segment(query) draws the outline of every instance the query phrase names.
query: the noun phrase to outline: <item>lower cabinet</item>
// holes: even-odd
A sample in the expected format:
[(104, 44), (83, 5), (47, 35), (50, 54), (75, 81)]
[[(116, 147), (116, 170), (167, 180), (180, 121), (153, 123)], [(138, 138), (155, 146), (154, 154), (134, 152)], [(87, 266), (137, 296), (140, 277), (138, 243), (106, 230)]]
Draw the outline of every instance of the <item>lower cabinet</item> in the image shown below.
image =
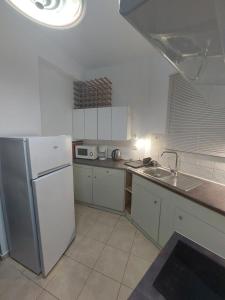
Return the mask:
[(76, 165), (75, 167), (74, 165), (74, 190), (75, 200), (91, 204), (93, 202), (92, 199), (92, 182), (93, 172), (92, 167)]
[(81, 165), (76, 164), (74, 167), (74, 180), (75, 200), (115, 210), (120, 212), (124, 211), (124, 196), (125, 176), (123, 170), (110, 169), (106, 168), (92, 167)]
[(210, 250), (215, 253), (225, 258), (225, 218), (221, 215), (183, 197), (177, 195), (168, 191), (167, 198), (164, 194), (161, 206), (161, 211), (159, 235), (159, 244), (163, 247), (175, 231), (178, 232)]
[(161, 201), (159, 197), (152, 192), (150, 186), (148, 186), (148, 181), (139, 177), (134, 176), (133, 183), (132, 191), (133, 191), (132, 197), (131, 216), (134, 222), (144, 230), (150, 237), (156, 241), (158, 241), (158, 235), (160, 215), (160, 207)]
[(104, 207), (119, 211), (124, 211), (124, 188), (125, 184), (124, 182), (125, 178), (124, 171), (120, 170), (101, 168), (93, 168), (93, 204)]

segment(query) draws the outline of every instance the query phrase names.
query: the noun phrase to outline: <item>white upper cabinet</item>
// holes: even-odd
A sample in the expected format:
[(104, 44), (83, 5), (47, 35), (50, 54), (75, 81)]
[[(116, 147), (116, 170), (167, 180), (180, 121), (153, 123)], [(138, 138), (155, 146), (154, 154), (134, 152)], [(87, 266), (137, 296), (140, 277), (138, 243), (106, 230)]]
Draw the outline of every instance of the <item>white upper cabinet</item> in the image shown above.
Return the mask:
[(84, 139), (85, 136), (84, 135), (85, 124), (84, 117), (84, 109), (76, 109), (74, 110), (73, 111), (73, 139), (76, 140), (80, 139)]
[(82, 139), (93, 140), (107, 140), (122, 141), (130, 139), (130, 120), (129, 107), (103, 107), (101, 108), (79, 109), (75, 109), (73, 112), (73, 136), (74, 140)]
[(129, 107), (112, 107), (112, 140), (126, 140), (130, 139), (130, 120)]
[(98, 138), (98, 134), (97, 130), (98, 130), (97, 126), (98, 118), (97, 116), (98, 114), (97, 108), (91, 108), (89, 109), (85, 109), (84, 112), (84, 128), (85, 126), (84, 134), (84, 138), (86, 139), (93, 140), (97, 140)]
[(112, 136), (112, 108), (110, 107), (105, 107), (101, 108), (98, 108), (98, 139), (101, 140), (111, 140)]

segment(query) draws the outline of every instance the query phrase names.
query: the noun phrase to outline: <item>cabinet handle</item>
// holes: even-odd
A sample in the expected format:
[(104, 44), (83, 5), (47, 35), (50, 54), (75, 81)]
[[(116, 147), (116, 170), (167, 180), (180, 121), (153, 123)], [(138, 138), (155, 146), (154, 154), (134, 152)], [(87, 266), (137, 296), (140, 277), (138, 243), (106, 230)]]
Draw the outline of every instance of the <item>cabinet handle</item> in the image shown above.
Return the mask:
[(180, 216), (178, 217), (181, 222), (183, 219), (183, 218), (184, 217)]
[(91, 177), (89, 174), (88, 178), (92, 178)]
[(108, 174), (109, 172), (107, 169), (106, 173)]
[(155, 200), (154, 203), (155, 204), (159, 203)]

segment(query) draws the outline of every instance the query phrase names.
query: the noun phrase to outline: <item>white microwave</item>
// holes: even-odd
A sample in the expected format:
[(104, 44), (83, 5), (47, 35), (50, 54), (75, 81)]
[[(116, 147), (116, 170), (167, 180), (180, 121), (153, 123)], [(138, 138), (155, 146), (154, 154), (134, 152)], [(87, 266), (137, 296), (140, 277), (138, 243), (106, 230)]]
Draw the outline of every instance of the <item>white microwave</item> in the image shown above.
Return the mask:
[(76, 158), (87, 159), (89, 159), (94, 160), (98, 158), (97, 151), (97, 146), (91, 145), (77, 145), (75, 149), (76, 154)]

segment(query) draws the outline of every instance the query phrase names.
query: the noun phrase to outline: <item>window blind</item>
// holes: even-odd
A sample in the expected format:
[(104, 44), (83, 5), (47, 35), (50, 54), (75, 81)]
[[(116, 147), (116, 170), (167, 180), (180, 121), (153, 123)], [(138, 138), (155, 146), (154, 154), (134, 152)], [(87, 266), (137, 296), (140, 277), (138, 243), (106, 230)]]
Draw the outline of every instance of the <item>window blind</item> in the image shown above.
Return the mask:
[(192, 84), (187, 81), (179, 74), (170, 75), (170, 83), (168, 107), (167, 139), (167, 148), (175, 150), (225, 157), (225, 93), (224, 96), (224, 105), (217, 106), (212, 99), (210, 101), (197, 90)]

